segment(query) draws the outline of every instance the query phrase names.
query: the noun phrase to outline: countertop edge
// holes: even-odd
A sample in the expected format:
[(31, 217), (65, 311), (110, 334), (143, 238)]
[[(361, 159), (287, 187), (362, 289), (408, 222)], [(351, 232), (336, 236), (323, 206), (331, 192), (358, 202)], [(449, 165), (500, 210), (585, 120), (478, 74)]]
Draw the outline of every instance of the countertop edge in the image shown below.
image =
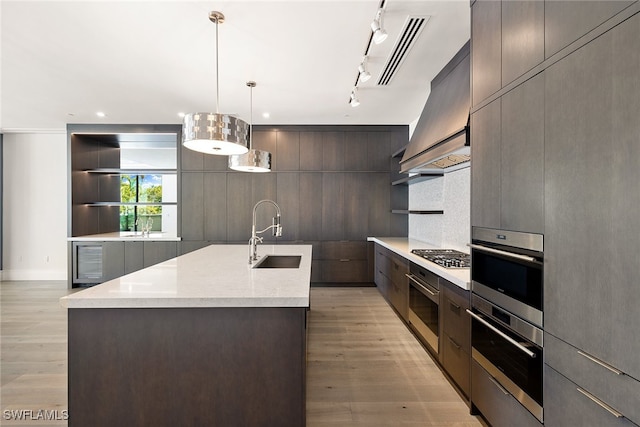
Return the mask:
[(408, 260), (425, 268), (450, 282), (455, 285), (465, 290), (470, 291), (471, 287), (470, 270), (465, 270), (467, 278), (465, 279), (460, 278), (461, 270), (452, 270), (458, 272), (457, 275), (450, 270), (439, 266), (420, 257), (411, 253), (409, 248), (413, 247), (417, 248), (421, 246), (424, 248), (438, 248), (435, 246), (427, 243), (412, 239), (395, 237), (368, 237), (366, 241), (377, 243)]
[(156, 236), (147, 237), (137, 236), (110, 236), (92, 235), (87, 236), (67, 237), (67, 242), (93, 242), (116, 241), (128, 242), (151, 241), (182, 241), (182, 237), (172, 236), (168, 237)]
[[(59, 303), (65, 309), (148, 308), (308, 308), (310, 304), (310, 288), (312, 245), (259, 245), (259, 255), (301, 255), (302, 259), (298, 269), (253, 269), (246, 262), (247, 245), (212, 245), (206, 247), (60, 298)], [(223, 274), (223, 278), (211, 281), (211, 275)], [(217, 264), (211, 264), (210, 260), (218, 260)]]

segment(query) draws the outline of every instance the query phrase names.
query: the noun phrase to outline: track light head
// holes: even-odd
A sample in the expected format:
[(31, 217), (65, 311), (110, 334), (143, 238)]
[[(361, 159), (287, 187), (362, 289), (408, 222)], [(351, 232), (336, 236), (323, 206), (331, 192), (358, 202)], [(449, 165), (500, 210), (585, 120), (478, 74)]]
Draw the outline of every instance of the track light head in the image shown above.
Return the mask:
[(350, 100), (350, 104), (352, 107), (356, 107), (360, 105), (360, 102), (357, 97), (356, 92), (357, 92), (357, 88), (355, 86), (351, 93)]
[(371, 78), (371, 74), (366, 70), (365, 66), (364, 61), (358, 66), (359, 76), (359, 81), (361, 82), (365, 82), (367, 81)]
[(375, 18), (371, 24), (371, 28), (373, 33), (373, 40), (375, 44), (381, 44), (388, 36), (387, 32), (384, 30), (382, 21), (383, 15), (383, 9), (379, 9), (376, 14)]

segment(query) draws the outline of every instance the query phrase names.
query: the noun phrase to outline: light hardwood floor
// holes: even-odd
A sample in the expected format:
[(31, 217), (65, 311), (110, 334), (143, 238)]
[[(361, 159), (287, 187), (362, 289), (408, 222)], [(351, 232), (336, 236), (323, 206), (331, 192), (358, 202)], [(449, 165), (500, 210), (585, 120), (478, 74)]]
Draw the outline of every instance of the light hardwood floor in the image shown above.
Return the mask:
[[(308, 343), (307, 400), (307, 426), (441, 426), (462, 427), (483, 425), (478, 419), (470, 415), (467, 407), (432, 360), (383, 299), (375, 288), (332, 288), (312, 288)], [(19, 421), (5, 419), (7, 410), (32, 410), (35, 415), (40, 409), (61, 417), (67, 408), (67, 353), (66, 310), (59, 306), (58, 298), (69, 293), (65, 282), (1, 282), (0, 287), (0, 426), (66, 426), (65, 420), (47, 421), (43, 420)]]

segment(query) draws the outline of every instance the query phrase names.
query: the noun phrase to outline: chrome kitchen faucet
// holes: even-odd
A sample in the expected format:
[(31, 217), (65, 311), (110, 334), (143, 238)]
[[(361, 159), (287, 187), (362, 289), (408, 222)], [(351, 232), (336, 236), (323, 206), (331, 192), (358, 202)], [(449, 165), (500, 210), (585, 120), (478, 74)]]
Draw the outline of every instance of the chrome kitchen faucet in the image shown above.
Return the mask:
[[(249, 243), (249, 264), (252, 264), (257, 258), (257, 243), (262, 242), (263, 238), (256, 235), (261, 234), (272, 228), (273, 230), (273, 235), (277, 237), (282, 237), (281, 214), (279, 206), (272, 200), (265, 199), (257, 202), (253, 208), (252, 233)], [(264, 203), (271, 203), (276, 209), (276, 215), (273, 219), (271, 225), (260, 231), (256, 231), (256, 214), (258, 206)]]

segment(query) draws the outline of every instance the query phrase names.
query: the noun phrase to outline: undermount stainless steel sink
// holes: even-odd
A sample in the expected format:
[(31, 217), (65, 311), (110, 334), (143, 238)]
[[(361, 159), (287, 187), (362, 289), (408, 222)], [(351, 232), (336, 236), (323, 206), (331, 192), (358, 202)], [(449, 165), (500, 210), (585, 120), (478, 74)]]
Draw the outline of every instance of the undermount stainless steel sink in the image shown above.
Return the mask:
[(299, 268), (301, 260), (301, 255), (265, 255), (259, 262), (255, 264), (253, 268)]

